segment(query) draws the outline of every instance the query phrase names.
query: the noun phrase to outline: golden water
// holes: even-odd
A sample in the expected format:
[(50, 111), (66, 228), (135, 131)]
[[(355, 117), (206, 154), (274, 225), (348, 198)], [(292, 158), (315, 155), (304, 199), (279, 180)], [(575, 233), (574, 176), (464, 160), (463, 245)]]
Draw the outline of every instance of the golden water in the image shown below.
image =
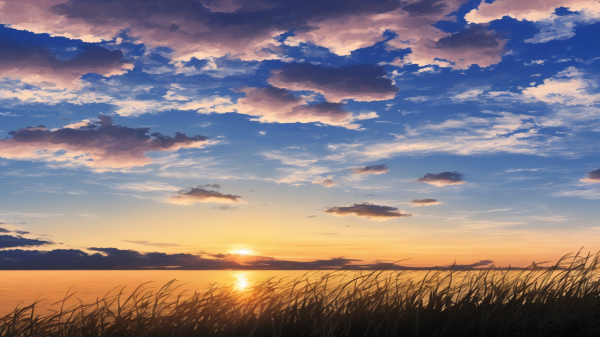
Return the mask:
[(125, 294), (129, 293), (142, 283), (151, 282), (147, 287), (157, 289), (174, 279), (178, 280), (177, 284), (181, 285), (180, 289), (188, 292), (200, 291), (205, 289), (213, 283), (224, 284), (233, 284), (240, 288), (274, 277), (279, 278), (285, 277), (290, 279), (300, 277), (307, 271), (229, 271), (225, 270), (211, 271), (181, 271), (165, 270), (131, 271), (0, 271), (0, 317), (19, 307), (31, 304), (37, 300), (41, 300), (37, 306), (38, 314), (44, 315), (60, 309), (60, 304), (56, 305), (52, 304), (63, 299), (68, 292), (75, 293), (67, 304), (72, 305), (77, 304), (79, 299), (85, 303), (93, 303), (115, 288), (120, 289), (125, 286)]

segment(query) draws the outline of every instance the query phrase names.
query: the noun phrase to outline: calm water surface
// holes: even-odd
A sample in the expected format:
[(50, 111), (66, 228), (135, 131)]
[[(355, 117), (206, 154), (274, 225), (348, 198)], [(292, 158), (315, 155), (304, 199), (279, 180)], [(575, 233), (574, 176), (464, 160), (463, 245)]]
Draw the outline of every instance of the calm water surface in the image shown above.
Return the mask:
[[(60, 304), (53, 304), (63, 299), (68, 292), (74, 293), (67, 305), (79, 304), (79, 300), (85, 303), (93, 303), (99, 298), (112, 291), (116, 295), (115, 289), (119, 290), (125, 287), (123, 294), (128, 295), (141, 283), (152, 282), (144, 287), (157, 290), (171, 280), (176, 279), (181, 291), (186, 290), (186, 294), (204, 290), (212, 284), (233, 285), (242, 289), (254, 283), (264, 281), (270, 278), (281, 279), (279, 278), (295, 279), (307, 274), (307, 271), (228, 271), (224, 270), (212, 271), (148, 270), (147, 271), (0, 271), (0, 316), (10, 313), (18, 306), (22, 307), (41, 300), (36, 306), (37, 314), (44, 315), (60, 309)], [(419, 282), (426, 275), (427, 271), (402, 272), (401, 278), (409, 278)], [(346, 272), (345, 279), (349, 280), (359, 272)], [(460, 275), (468, 276), (463, 272), (454, 273), (454, 282), (458, 281)], [(331, 273), (331, 271), (315, 271), (311, 274), (316, 277), (324, 273)], [(509, 275), (515, 275), (519, 272), (509, 272)]]
[(91, 303), (117, 287), (126, 286), (124, 293), (131, 291), (141, 284), (152, 281), (147, 287), (157, 289), (175, 278), (179, 284), (184, 283), (181, 288), (191, 292), (205, 289), (213, 283), (226, 284), (234, 284), (241, 287), (273, 277), (279, 278), (283, 277), (296, 278), (306, 274), (306, 271), (185, 271), (153, 270), (151, 271), (0, 271), (0, 316), (7, 314), (17, 307), (31, 304), (37, 300), (42, 300), (39, 304), (39, 314), (49, 314), (51, 309), (60, 310), (60, 305), (52, 305), (52, 303), (62, 300), (69, 290), (75, 294), (69, 304), (76, 304), (78, 298), (86, 303)]

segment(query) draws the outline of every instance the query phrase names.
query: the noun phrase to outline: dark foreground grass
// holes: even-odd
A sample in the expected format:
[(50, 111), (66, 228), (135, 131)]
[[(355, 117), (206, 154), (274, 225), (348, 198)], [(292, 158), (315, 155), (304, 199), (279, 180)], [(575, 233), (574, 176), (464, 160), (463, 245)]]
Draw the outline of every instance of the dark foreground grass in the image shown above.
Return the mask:
[(183, 297), (172, 282), (157, 291), (138, 289), (130, 296), (117, 295), (108, 296), (91, 305), (82, 304), (48, 316), (36, 316), (35, 305), (20, 308), (0, 319), (0, 336), (50, 336), (63, 337), (90, 336), (173, 337), (202, 336), (254, 336), (258, 337), (317, 336), (323, 337), (410, 336), (600, 336), (600, 281), (598, 275), (599, 255), (566, 255), (556, 266), (546, 269), (532, 269), (518, 272), (489, 269), (484, 271), (457, 272), (437, 271), (428, 273), (426, 277), (410, 278), (410, 273), (380, 271), (361, 274), (337, 272), (326, 274), (313, 274), (291, 281), (271, 279), (242, 290), (233, 286), (214, 286), (204, 291)]

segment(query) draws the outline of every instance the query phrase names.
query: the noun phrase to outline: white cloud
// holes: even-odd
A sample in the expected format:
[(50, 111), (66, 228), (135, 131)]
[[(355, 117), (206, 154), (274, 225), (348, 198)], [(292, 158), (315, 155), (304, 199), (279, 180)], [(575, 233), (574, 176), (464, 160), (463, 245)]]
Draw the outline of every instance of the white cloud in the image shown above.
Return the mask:
[(594, 94), (587, 91), (597, 87), (596, 83), (585, 78), (584, 73), (580, 70), (574, 67), (569, 67), (551, 78), (545, 79), (542, 84), (524, 89), (522, 93), (524, 100), (529, 101), (539, 101), (551, 104), (561, 104), (569, 106), (578, 105), (590, 106), (600, 102), (600, 94)]

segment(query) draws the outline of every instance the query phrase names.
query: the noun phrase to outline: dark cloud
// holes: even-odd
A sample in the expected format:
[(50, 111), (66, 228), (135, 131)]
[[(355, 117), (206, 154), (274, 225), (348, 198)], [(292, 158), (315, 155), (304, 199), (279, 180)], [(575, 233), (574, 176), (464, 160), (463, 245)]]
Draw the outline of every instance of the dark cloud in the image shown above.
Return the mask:
[(18, 230), (14, 230), (16, 231), (12, 231), (18, 234), (23, 235), (30, 234), (30, 232), (26, 231)]
[(447, 49), (464, 48), (468, 49), (485, 48), (498, 49), (500, 45), (497, 34), (492, 31), (488, 31), (484, 25), (470, 25), (467, 29), (446, 37), (440, 39), (435, 43), (434, 47), (438, 49)]
[(422, 0), (415, 2), (405, 6), (401, 8), (410, 13), (409, 16), (421, 16), (433, 14), (439, 14), (444, 12), (444, 9), (449, 6), (441, 1), (443, 0)]
[(580, 180), (583, 182), (594, 183), (600, 183), (600, 167), (599, 169), (593, 170), (589, 172), (587, 172), (587, 177)]
[(109, 50), (102, 47), (91, 45), (82, 47), (82, 51), (73, 58), (66, 60), (60, 60), (44, 46), (31, 46), (22, 44), (5, 35), (0, 34), (0, 73), (4, 76), (22, 80), (28, 83), (43, 85), (53, 84), (62, 87), (74, 87), (83, 74), (96, 73), (104, 76), (119, 75), (134, 67), (125, 60), (121, 51), (117, 50)]
[(90, 0), (86, 1), (70, 0), (53, 6), (46, 0), (24, 0), (5, 4), (0, 16), (0, 22), (23, 29), (83, 40), (89, 42), (109, 41), (124, 30), (149, 47), (165, 46), (174, 49), (174, 59), (187, 60), (193, 57), (200, 58), (229, 56), (249, 60), (279, 59), (281, 48), (276, 37), (285, 31), (296, 28), (310, 29), (306, 22), (312, 19), (319, 21), (351, 15), (369, 15), (387, 12), (399, 7), (400, 1), (378, 0), (366, 1), (356, 0), (335, 0), (327, 1), (305, 0), (265, 0), (261, 1), (247, 0), (209, 0), (199, 1), (177, 0)]
[(217, 270), (231, 269), (236, 270), (374, 270), (378, 269), (401, 270), (425, 270), (438, 269), (467, 270), (485, 266), (494, 262), (490, 260), (483, 260), (470, 264), (454, 264), (442, 266), (426, 267), (407, 267), (396, 264), (381, 262), (370, 264), (358, 264), (359, 260), (340, 257), (311, 261), (298, 261), (282, 260), (270, 257), (251, 255), (227, 254), (211, 254), (203, 252), (196, 255), (184, 253), (170, 254), (159, 252), (144, 253), (133, 250), (123, 250), (115, 248), (88, 248), (93, 253), (88, 253), (81, 250), (70, 250), (60, 249), (48, 251), (14, 249), (15, 250), (0, 250), (0, 270), (142, 270), (146, 269)]
[(406, 217), (412, 216), (412, 214), (407, 214), (394, 207), (384, 206), (377, 205), (369, 202), (366, 202), (361, 204), (355, 204), (351, 206), (333, 207), (323, 210), (326, 213), (337, 216), (344, 216), (353, 215), (370, 219), (379, 220), (388, 220), (393, 218)]
[(444, 172), (437, 174), (427, 173), (425, 176), (412, 182), (422, 182), (440, 187), (443, 186), (463, 184), (466, 182), (463, 179), (463, 174), (456, 172)]
[[(435, 64), (456, 69), (466, 69), (475, 64), (481, 67), (487, 67), (499, 63), (506, 51), (505, 47), (506, 41), (500, 35), (493, 31), (489, 30), (483, 25), (471, 25), (465, 29), (453, 34), (448, 34), (437, 39), (420, 39), (411, 46), (412, 53), (404, 57), (403, 61), (395, 64), (401, 65), (406, 64), (416, 64), (420, 66)], [(402, 44), (394, 40), (387, 43), (400, 47)]]
[(206, 144), (208, 137), (198, 135), (190, 137), (178, 132), (172, 137), (156, 133), (149, 134), (149, 128), (131, 128), (119, 125), (114, 125), (111, 116), (99, 116), (100, 121), (77, 129), (69, 128), (64, 128), (56, 130), (48, 130), (45, 126), (29, 127), (9, 132), (12, 137), (0, 140), (0, 157), (12, 159), (45, 160), (58, 160), (54, 155), (58, 151), (66, 151), (61, 160), (65, 161), (76, 162), (82, 165), (98, 168), (107, 167), (117, 168), (149, 165), (153, 160), (145, 155), (148, 151), (172, 151), (184, 148), (199, 148)]
[(352, 169), (353, 174), (357, 174), (361, 175), (366, 174), (381, 174), (386, 173), (390, 170), (389, 169), (385, 164), (379, 164), (381, 165), (376, 165), (368, 166), (360, 168), (356, 168)]
[(410, 204), (412, 207), (429, 206), (438, 205), (443, 203), (441, 202), (440, 202), (436, 199), (413, 199)]
[(30, 269), (43, 270), (75, 270), (79, 269), (92, 270), (101, 270), (120, 269), (124, 270), (149, 269), (173, 269), (206, 270), (236, 269), (243, 270), (256, 270), (260, 269), (269, 270), (278, 269), (295, 270), (339, 269), (359, 260), (348, 259), (339, 257), (326, 260), (320, 260), (304, 262), (281, 260), (272, 257), (252, 256), (242, 256), (231, 254), (207, 254), (212, 258), (206, 258), (201, 255), (185, 254), (168, 254), (159, 252), (143, 253), (132, 250), (122, 250), (114, 248), (90, 248), (94, 253), (89, 253), (79, 250), (63, 250), (41, 251), (10, 250), (0, 251), (0, 270), (26, 270)]
[[(372, 264), (360, 265), (355, 264), (347, 266), (343, 269), (348, 270), (371, 270), (376, 269), (399, 270), (452, 270), (456, 271), (465, 270), (471, 270), (479, 267), (483, 267), (491, 264), (495, 261), (489, 260), (481, 260), (471, 264), (453, 264), (441, 266), (425, 267), (409, 267), (395, 264), (391, 265), (389, 263), (381, 262)], [(511, 269), (517, 270), (521, 270), (525, 268), (511, 267)]]
[(219, 203), (240, 203), (242, 197), (237, 195), (227, 194), (222, 193), (217, 191), (209, 190), (204, 189), (200, 187), (191, 188), (189, 191), (180, 191), (174, 196), (169, 199), (169, 202), (172, 203), (182, 205), (190, 205), (199, 202), (208, 203), (212, 202)]
[(328, 101), (337, 102), (346, 99), (352, 99), (358, 101), (373, 101), (393, 99), (398, 91), (390, 79), (385, 77), (386, 73), (384, 67), (371, 64), (365, 64), (353, 65), (336, 68), (329, 68), (308, 63), (293, 63), (284, 65), (280, 70), (273, 71), (273, 75), (267, 81), (275, 87), (298, 91), (311, 91), (321, 93)]
[(321, 123), (329, 125), (340, 126), (348, 128), (358, 128), (359, 126), (351, 123), (355, 119), (351, 113), (341, 109), (344, 104), (340, 103), (323, 102), (316, 104), (309, 104), (309, 99), (302, 97), (295, 97), (290, 91), (283, 89), (270, 86), (263, 88), (243, 88), (239, 90), (246, 93), (246, 97), (240, 98), (235, 106), (236, 111), (239, 113), (258, 117), (257, 120), (264, 123)]
[(307, 218), (313, 218), (317, 216), (315, 215), (310, 215), (312, 216), (307, 216)]
[(156, 247), (170, 247), (181, 246), (180, 244), (170, 243), (159, 243), (146, 241), (140, 240), (122, 240), (125, 242), (141, 245)]
[(26, 247), (39, 246), (47, 244), (51, 244), (53, 242), (34, 239), (29, 239), (21, 237), (17, 237), (8, 235), (0, 235), (0, 249), (9, 248), (22, 247)]
[[(383, 32), (393, 32), (398, 36), (385, 44), (390, 49), (411, 49), (415, 57), (407, 58), (405, 63), (416, 63), (441, 64), (436, 59), (454, 62), (454, 68), (464, 68), (471, 64), (486, 66), (498, 59), (498, 51), (504, 48), (452, 49), (435, 49), (434, 45), (439, 39), (449, 35), (434, 25), (441, 20), (454, 20), (453, 15), (467, 0), (374, 0), (370, 1), (358, 0), (287, 0), (209, 0), (199, 1), (177, 0), (69, 0), (51, 7), (47, 0), (21, 0), (5, 2), (0, 15), (0, 23), (22, 30), (27, 30), (91, 42), (110, 41), (123, 32), (151, 48), (167, 47), (173, 50), (171, 57), (174, 62), (221, 57), (238, 58), (245, 61), (258, 60), (284, 59), (285, 47), (309, 43), (323, 47), (338, 55), (350, 55), (353, 51), (372, 46), (387, 39)], [(282, 41), (281, 34), (292, 32)], [(432, 50), (438, 50), (435, 55), (430, 55)]]
[(7, 233), (11, 232), (11, 231), (4, 228), (0, 227), (0, 233)]

